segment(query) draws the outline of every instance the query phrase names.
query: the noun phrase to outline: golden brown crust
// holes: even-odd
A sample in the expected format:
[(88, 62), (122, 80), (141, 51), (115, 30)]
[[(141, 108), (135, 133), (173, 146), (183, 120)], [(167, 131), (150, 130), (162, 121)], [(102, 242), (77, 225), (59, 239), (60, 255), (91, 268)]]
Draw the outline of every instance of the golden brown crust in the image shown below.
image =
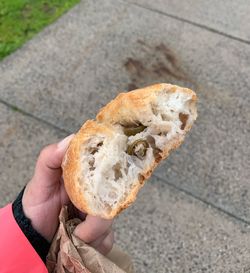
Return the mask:
[(184, 129), (184, 135), (180, 135), (171, 140), (161, 153), (159, 158), (154, 161), (148, 168), (141, 173), (133, 188), (130, 193), (117, 209), (113, 209), (110, 213), (105, 215), (96, 213), (92, 210), (86, 199), (82, 190), (79, 185), (80, 174), (79, 170), (81, 169), (80, 150), (84, 149), (86, 143), (90, 137), (99, 134), (105, 135), (111, 138), (113, 134), (111, 126), (117, 123), (123, 124), (136, 122), (138, 120), (142, 120), (142, 117), (147, 118), (147, 113), (152, 111), (152, 105), (155, 101), (159, 92), (166, 92), (171, 93), (180, 90), (185, 93), (192, 95), (192, 101), (196, 103), (196, 95), (192, 90), (169, 84), (157, 84), (145, 88), (139, 89), (126, 93), (122, 93), (100, 110), (96, 118), (97, 121), (90, 120), (85, 123), (73, 139), (70, 144), (63, 163), (63, 174), (66, 190), (71, 200), (77, 208), (90, 214), (100, 216), (104, 218), (112, 218), (133, 203), (136, 198), (138, 192), (145, 182), (151, 175), (153, 171), (163, 159), (167, 158), (171, 150), (176, 149), (183, 142), (185, 133), (190, 130), (191, 126), (190, 124)]
[(151, 110), (152, 105), (155, 101), (159, 92), (163, 92), (172, 93), (180, 90), (185, 93), (192, 95), (192, 99), (194, 102), (197, 100), (196, 95), (192, 90), (174, 85), (161, 83), (163, 84), (157, 84), (147, 87), (139, 89), (134, 90), (127, 93), (121, 93), (113, 100), (101, 109), (97, 115), (96, 120), (99, 122), (111, 124), (122, 123), (132, 123), (137, 120), (141, 120), (144, 116), (146, 119)]

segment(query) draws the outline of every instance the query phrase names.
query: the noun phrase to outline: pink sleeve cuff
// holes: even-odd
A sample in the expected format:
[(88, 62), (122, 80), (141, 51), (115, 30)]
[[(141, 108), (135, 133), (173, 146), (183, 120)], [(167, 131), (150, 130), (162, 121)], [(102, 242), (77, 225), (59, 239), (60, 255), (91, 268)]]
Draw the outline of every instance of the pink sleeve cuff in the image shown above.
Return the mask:
[(10, 204), (0, 210), (0, 272), (3, 273), (48, 273), (45, 265), (30, 243), (21, 230), (15, 220), (12, 211), (12, 205)]

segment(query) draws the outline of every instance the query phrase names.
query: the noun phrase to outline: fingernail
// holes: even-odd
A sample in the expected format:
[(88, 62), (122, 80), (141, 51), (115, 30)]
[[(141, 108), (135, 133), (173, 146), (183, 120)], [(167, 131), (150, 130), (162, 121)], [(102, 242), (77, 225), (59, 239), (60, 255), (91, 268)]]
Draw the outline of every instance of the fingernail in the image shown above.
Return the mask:
[(76, 134), (72, 134), (68, 136), (60, 141), (57, 145), (58, 150), (66, 150), (68, 147), (70, 142), (74, 136)]

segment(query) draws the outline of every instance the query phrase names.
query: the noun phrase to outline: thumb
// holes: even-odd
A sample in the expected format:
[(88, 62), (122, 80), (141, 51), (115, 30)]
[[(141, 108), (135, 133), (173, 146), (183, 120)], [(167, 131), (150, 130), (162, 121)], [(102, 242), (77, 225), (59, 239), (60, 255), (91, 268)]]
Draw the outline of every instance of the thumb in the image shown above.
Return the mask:
[(53, 186), (57, 183), (61, 177), (62, 172), (61, 167), (62, 161), (70, 142), (74, 135), (75, 134), (72, 134), (62, 140), (58, 143), (49, 145), (42, 150), (38, 158), (36, 165), (34, 177), (37, 184), (37, 187), (39, 183), (42, 186), (48, 187)]

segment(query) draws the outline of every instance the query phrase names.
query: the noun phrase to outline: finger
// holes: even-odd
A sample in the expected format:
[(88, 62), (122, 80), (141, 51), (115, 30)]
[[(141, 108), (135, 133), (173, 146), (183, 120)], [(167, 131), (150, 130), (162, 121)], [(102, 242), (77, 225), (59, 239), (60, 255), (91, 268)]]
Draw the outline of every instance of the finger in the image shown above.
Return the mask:
[(90, 243), (94, 241), (106, 232), (111, 226), (113, 221), (111, 220), (102, 219), (102, 218), (89, 215), (88, 214), (85, 220), (85, 221), (80, 224), (76, 227), (74, 231), (74, 235), (78, 237), (78, 238), (87, 243)]
[(113, 246), (114, 242), (114, 233), (113, 231), (109, 233), (107, 237), (103, 240), (101, 244), (97, 247), (96, 248), (97, 251), (104, 255), (108, 254), (111, 250)]
[(41, 152), (38, 158), (36, 166), (34, 178), (35, 176), (37, 183), (42, 183), (42, 186), (54, 186), (55, 182), (57, 185), (62, 173), (61, 167), (62, 161), (65, 153), (71, 140), (74, 135), (75, 134), (72, 134), (64, 139), (60, 142), (56, 144), (52, 144), (44, 148)]
[(103, 241), (112, 231), (112, 230), (111, 226), (104, 234), (99, 237), (94, 241), (88, 244), (94, 248), (97, 248)]

